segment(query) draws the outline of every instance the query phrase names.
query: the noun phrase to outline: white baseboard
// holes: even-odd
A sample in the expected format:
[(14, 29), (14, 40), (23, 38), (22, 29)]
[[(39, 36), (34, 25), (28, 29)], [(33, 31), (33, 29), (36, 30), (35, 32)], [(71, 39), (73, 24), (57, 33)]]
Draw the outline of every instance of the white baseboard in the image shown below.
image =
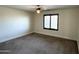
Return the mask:
[(31, 33), (34, 33), (32, 32), (28, 33), (27, 33), (19, 35), (12, 37), (0, 40), (0, 43), (5, 42), (9, 40), (11, 40), (22, 36), (27, 35)]
[(37, 33), (47, 35), (53, 36), (56, 37), (63, 38), (71, 40), (75, 40), (70, 38), (68, 37), (64, 37), (66, 36), (62, 37), (64, 36), (53, 35), (45, 33), (39, 32), (34, 32)]

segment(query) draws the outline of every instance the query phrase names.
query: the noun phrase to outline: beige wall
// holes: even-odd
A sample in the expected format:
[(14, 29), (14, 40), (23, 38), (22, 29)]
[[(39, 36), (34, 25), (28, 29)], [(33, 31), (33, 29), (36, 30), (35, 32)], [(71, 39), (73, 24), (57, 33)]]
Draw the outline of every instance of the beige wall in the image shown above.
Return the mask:
[(78, 48), (78, 52), (79, 50), (79, 12), (76, 14), (78, 14), (78, 18), (77, 27), (77, 32), (78, 30), (77, 34), (78, 38), (77, 36), (78, 40), (77, 38)]
[(11, 39), (18, 37), (23, 35), (28, 34), (32, 32), (32, 22), (33, 20), (32, 19), (33, 13), (29, 12), (27, 12), (20, 10), (10, 8), (2, 7), (0, 5), (0, 42), (1, 42)]
[[(77, 40), (77, 23), (79, 15), (78, 16), (79, 8), (71, 8), (69, 9), (61, 9), (48, 11), (44, 11), (39, 14), (35, 14), (35, 18), (34, 22), (35, 20), (34, 24), (35, 28), (34, 27), (34, 32), (40, 33), (53, 36), (58, 36), (59, 37), (66, 38), (74, 40)], [(46, 14), (54, 14), (55, 13), (59, 13), (59, 31), (47, 30), (43, 29), (43, 15)]]
[[(66, 38), (74, 40), (77, 40), (78, 42), (78, 47), (79, 45), (79, 8), (62, 9), (48, 11), (44, 11), (39, 14), (33, 13), (31, 12), (27, 12), (20, 10), (10, 8), (2, 7), (0, 5), (0, 42), (6, 41), (10, 39), (11, 39), (24, 35), (28, 34), (32, 32), (35, 32), (48, 35), (62, 37), (62, 38)], [(55, 13), (59, 13), (59, 31), (47, 30), (43, 29), (43, 14), (50, 14), (51, 12), (51, 14)]]

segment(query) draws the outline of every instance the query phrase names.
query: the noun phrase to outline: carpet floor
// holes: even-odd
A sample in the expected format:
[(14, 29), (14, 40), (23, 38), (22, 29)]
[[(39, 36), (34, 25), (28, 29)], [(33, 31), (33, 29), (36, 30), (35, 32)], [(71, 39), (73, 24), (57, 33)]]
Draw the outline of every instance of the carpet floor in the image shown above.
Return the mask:
[(0, 54), (77, 54), (78, 52), (77, 42), (73, 40), (70, 40), (62, 38), (54, 37), (46, 35), (35, 33), (34, 33), (21, 37), (11, 40), (1, 43), (0, 44)]

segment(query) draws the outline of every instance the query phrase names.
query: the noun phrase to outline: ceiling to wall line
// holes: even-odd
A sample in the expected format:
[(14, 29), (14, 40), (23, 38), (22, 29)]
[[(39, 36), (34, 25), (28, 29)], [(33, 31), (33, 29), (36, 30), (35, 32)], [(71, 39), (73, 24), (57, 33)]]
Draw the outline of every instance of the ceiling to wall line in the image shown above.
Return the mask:
[[(35, 11), (37, 7), (36, 5), (2, 5), (5, 7), (14, 8), (23, 10), (28, 11)], [(42, 10), (48, 10), (61, 8), (66, 8), (75, 7), (79, 7), (79, 5), (40, 5), (40, 8), (42, 8)]]

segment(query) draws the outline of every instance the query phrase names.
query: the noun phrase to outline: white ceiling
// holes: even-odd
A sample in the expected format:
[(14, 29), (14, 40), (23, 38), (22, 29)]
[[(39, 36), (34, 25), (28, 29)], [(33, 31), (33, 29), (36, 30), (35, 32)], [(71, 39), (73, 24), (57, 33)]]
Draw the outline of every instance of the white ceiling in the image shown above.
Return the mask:
[[(27, 11), (35, 11), (37, 7), (36, 5), (3, 5), (6, 7), (19, 9)], [(75, 7), (79, 7), (78, 5), (40, 5), (40, 8), (43, 10), (48, 10), (61, 8), (66, 8)]]

